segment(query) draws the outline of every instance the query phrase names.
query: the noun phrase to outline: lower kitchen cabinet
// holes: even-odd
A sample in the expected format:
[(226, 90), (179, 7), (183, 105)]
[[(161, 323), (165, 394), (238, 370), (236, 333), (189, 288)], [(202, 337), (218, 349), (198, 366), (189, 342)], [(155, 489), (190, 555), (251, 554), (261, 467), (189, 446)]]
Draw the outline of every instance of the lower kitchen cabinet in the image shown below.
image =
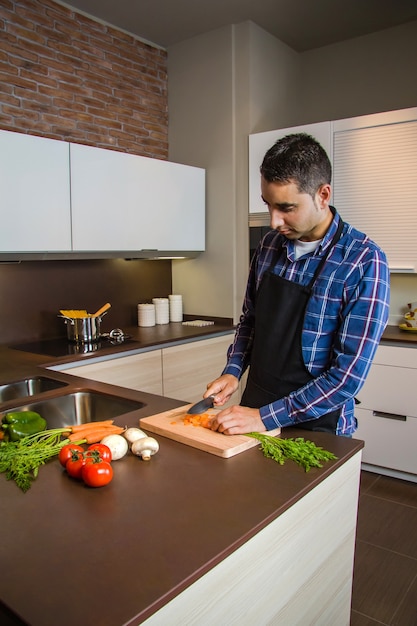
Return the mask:
[[(173, 398), (187, 402), (195, 402), (201, 399), (209, 382), (220, 375), (225, 365), (227, 350), (232, 341), (233, 334), (209, 338), (126, 356), (119, 356), (106, 360), (80, 366), (71, 367), (62, 371), (66, 373), (106, 383)], [(239, 403), (241, 395), (239, 390), (228, 404)]]
[[(227, 335), (170, 347), (162, 350), (164, 396), (194, 402), (201, 400), (208, 384), (220, 375), (225, 366), (227, 350), (232, 341), (232, 335)], [(236, 393), (228, 404), (237, 404), (240, 399), (240, 394)]]
[(77, 366), (64, 371), (69, 374), (105, 383), (142, 391), (159, 395), (163, 395), (162, 380), (162, 372), (161, 349), (112, 359), (88, 365)]
[(354, 437), (366, 441), (362, 459), (364, 463), (381, 468), (417, 475), (417, 457), (416, 453), (417, 433), (417, 404), (415, 400), (415, 390), (417, 386), (417, 349), (384, 345), (380, 345), (378, 349), (372, 366), (364, 386), (358, 395), (361, 404), (356, 408), (356, 416), (358, 420), (358, 428)]

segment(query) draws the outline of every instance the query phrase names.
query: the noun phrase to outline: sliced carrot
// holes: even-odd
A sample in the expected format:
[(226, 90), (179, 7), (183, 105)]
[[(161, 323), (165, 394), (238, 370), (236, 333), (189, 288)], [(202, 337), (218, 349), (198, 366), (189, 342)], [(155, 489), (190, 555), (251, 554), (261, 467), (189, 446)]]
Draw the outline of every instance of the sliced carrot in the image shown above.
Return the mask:
[(105, 427), (112, 426), (114, 422), (113, 418), (110, 420), (99, 421), (93, 422), (88, 422), (81, 424), (76, 424), (69, 427), (73, 433), (82, 431), (90, 429), (96, 429), (100, 427)]
[(196, 427), (200, 426), (206, 428), (210, 428), (212, 417), (209, 413), (205, 413), (197, 415), (186, 414), (182, 422), (186, 425), (192, 425)]

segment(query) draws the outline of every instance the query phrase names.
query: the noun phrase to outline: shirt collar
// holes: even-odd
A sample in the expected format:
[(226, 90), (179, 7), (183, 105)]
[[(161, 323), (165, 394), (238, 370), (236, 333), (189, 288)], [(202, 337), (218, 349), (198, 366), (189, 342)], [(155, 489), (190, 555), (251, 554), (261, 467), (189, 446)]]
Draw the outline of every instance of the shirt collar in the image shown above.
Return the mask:
[[(333, 219), (319, 246), (318, 247), (315, 252), (321, 253), (327, 250), (328, 247), (331, 243), (335, 235), (341, 218), (334, 207), (330, 206), (331, 211), (333, 214)], [(295, 260), (295, 243), (293, 240), (285, 239), (282, 245), (286, 248), (286, 251), (288, 260), (293, 261)]]

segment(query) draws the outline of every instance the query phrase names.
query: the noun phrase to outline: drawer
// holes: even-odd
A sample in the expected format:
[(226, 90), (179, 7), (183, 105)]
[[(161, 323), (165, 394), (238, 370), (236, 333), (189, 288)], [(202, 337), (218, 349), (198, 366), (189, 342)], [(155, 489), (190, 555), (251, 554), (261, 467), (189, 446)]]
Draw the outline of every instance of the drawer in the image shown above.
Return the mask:
[(156, 350), (138, 354), (110, 359), (97, 363), (84, 365), (72, 368), (64, 371), (69, 374), (101, 382), (155, 394), (162, 395), (162, 355), (161, 350)]
[(376, 352), (373, 362), (382, 365), (390, 365), (400, 367), (413, 368), (417, 370), (417, 345), (415, 348), (401, 347), (395, 346), (379, 345)]
[(365, 445), (362, 457), (362, 462), (417, 475), (417, 456), (416, 452), (417, 440), (417, 418), (407, 417), (404, 422), (375, 415), (369, 410), (357, 408), (355, 412), (358, 422), (358, 429), (354, 435), (354, 438), (365, 440)]
[(417, 379), (417, 370), (403, 367), (395, 367), (384, 365), (374, 364), (371, 367), (370, 371), (363, 387), (357, 396), (361, 403), (361, 408), (403, 415), (408, 415), (413, 417), (417, 417), (417, 403), (416, 399)]

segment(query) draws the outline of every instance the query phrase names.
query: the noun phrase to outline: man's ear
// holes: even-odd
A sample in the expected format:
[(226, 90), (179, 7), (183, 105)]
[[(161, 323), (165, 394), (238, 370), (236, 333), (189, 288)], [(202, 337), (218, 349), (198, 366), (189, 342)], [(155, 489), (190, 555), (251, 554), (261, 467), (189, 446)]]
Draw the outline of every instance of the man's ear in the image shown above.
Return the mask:
[(319, 188), (316, 195), (318, 201), (321, 208), (327, 208), (329, 204), (332, 192), (330, 184), (324, 184), (319, 187)]

